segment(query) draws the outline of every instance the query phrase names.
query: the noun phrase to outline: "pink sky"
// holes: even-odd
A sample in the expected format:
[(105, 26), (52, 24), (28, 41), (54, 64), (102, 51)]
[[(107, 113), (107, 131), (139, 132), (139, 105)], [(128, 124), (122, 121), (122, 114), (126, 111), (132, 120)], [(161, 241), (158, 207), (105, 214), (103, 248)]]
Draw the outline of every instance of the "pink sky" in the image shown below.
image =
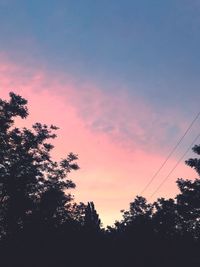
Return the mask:
[[(76, 77), (70, 77), (64, 73), (53, 73), (47, 70), (29, 67), (14, 63), (2, 55), (0, 66), (0, 98), (7, 98), (10, 91), (17, 93), (28, 99), (30, 115), (24, 125), (29, 125), (37, 121), (49, 124), (54, 124), (60, 127), (53, 154), (55, 158), (60, 159), (71, 151), (79, 155), (79, 164), (81, 169), (71, 175), (78, 188), (74, 192), (76, 201), (94, 201), (104, 225), (111, 224), (120, 217), (120, 209), (128, 209), (129, 203), (144, 187), (165, 159), (171, 148), (168, 144), (169, 137), (166, 133), (172, 119), (183, 133), (188, 123), (184, 121), (180, 114), (174, 110), (162, 115), (158, 112), (144, 99), (135, 98), (134, 103), (130, 101), (129, 96), (125, 88), (115, 94), (106, 92), (96, 84), (87, 83), (81, 84)], [(175, 195), (176, 191), (175, 181), (178, 177), (191, 178), (196, 176), (192, 170), (182, 162), (155, 197), (161, 196), (166, 197)], [(178, 151), (144, 194), (148, 198), (162, 179), (166, 176), (181, 155), (181, 151)]]

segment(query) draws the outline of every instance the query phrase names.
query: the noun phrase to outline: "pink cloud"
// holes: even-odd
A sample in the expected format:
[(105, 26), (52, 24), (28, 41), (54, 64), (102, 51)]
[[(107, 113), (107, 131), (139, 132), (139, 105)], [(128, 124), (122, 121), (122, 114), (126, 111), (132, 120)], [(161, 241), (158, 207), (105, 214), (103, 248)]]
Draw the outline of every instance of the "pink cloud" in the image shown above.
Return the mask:
[[(29, 102), (30, 116), (26, 122), (20, 122), (20, 126), (24, 124), (29, 126), (36, 121), (49, 124), (54, 124), (60, 127), (57, 140), (54, 142), (56, 147), (53, 154), (54, 158), (63, 158), (69, 151), (79, 154), (81, 170), (71, 175), (77, 185), (75, 192), (76, 200), (85, 202), (93, 200), (105, 224), (109, 224), (120, 217), (120, 209), (127, 208), (129, 203), (143, 188), (164, 160), (166, 156), (167, 145), (160, 146), (167, 138), (166, 131), (171, 119), (172, 113), (159, 115), (145, 100), (141, 99), (130, 100), (128, 93), (124, 90), (115, 94), (106, 92), (91, 84), (80, 84), (73, 78), (58, 73), (54, 75), (47, 70), (40, 70), (14, 63), (1, 56), (0, 71), (0, 98), (7, 98), (10, 90), (23, 95)], [(194, 173), (182, 163), (176, 170), (156, 196), (173, 196), (176, 191), (175, 181), (177, 177), (195, 177)], [(175, 164), (178, 154), (176, 154), (155, 180), (145, 194), (148, 198), (161, 179), (166, 176), (171, 168)], [(179, 127), (181, 132), (185, 126), (185, 122), (180, 124), (181, 116), (173, 112), (173, 120)]]

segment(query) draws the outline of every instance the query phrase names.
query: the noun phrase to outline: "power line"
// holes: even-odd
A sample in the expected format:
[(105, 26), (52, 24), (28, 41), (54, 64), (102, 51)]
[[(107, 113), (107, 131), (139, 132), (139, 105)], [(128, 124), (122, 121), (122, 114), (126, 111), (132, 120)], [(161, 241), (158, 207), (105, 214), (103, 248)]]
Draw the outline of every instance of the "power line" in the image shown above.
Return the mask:
[(163, 180), (152, 194), (151, 194), (150, 198), (152, 198), (159, 190), (170, 176), (180, 163), (186, 155), (191, 149), (197, 140), (200, 136), (200, 134), (198, 134), (195, 138), (191, 144), (181, 157), (179, 159), (177, 162), (166, 177)]
[(175, 151), (182, 141), (192, 127), (195, 122), (199, 117), (200, 115), (200, 111), (189, 125), (188, 127), (181, 138), (179, 139), (177, 143), (173, 148), (164, 161), (156, 172), (151, 178), (150, 180), (144, 188), (140, 193), (141, 196), (151, 184), (153, 181), (157, 176), (165, 165), (169, 159)]

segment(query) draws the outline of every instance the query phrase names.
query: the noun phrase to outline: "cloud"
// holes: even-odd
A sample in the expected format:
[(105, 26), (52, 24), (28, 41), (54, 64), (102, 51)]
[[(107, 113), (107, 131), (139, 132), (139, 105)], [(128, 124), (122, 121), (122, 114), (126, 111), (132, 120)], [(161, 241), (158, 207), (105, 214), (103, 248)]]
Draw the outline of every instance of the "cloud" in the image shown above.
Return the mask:
[(31, 92), (42, 94), (49, 92), (55, 99), (60, 97), (65, 105), (73, 107), (76, 111), (76, 115), (79, 119), (84, 121), (84, 126), (94, 133), (100, 133), (109, 136), (112, 141), (132, 150), (140, 146), (140, 149), (148, 151), (157, 150), (162, 150), (165, 154), (168, 150), (168, 147), (173, 145), (181, 135), (186, 128), (188, 123), (181, 115), (178, 110), (173, 110), (159, 109), (151, 104), (147, 99), (138, 96), (130, 95), (129, 90), (125, 88), (121, 90), (105, 92), (104, 88), (98, 86), (94, 84), (87, 83), (74, 78), (64, 73), (56, 73), (45, 69), (15, 64), (7, 60), (5, 56), (0, 55), (2, 63), (0, 67), (1, 86), (5, 92), (5, 88), (12, 90), (16, 87), (18, 91), (22, 92), (26, 95), (31, 89)]
[[(156, 110), (144, 99), (135, 98), (131, 99), (125, 89), (120, 92), (106, 92), (90, 82), (82, 84), (73, 77), (59, 73), (18, 64), (7, 59), (5, 55), (0, 55), (0, 98), (8, 98), (8, 92), (13, 91), (20, 94), (29, 101), (30, 116), (27, 121), (17, 122), (21, 125), (29, 125), (36, 121), (49, 124), (53, 123), (60, 127), (57, 140), (54, 141), (55, 147), (53, 155), (56, 159), (64, 157), (67, 153), (72, 151), (79, 154), (79, 163), (81, 170), (71, 175), (77, 186), (75, 194), (77, 200), (86, 202), (93, 199), (105, 224), (111, 223), (120, 216), (120, 209), (128, 207), (128, 203), (133, 200), (134, 196), (139, 193), (164, 160), (168, 146), (167, 140), (176, 138), (178, 134), (182, 132), (186, 122), (182, 123), (182, 117), (174, 111), (167, 114)], [(190, 177), (194, 175), (188, 167), (181, 164), (176, 171), (158, 194), (166, 196), (175, 194), (176, 190), (174, 180), (182, 175)], [(146, 193), (148, 197), (158, 183), (169, 171), (171, 167), (175, 164), (177, 155), (175, 155)]]

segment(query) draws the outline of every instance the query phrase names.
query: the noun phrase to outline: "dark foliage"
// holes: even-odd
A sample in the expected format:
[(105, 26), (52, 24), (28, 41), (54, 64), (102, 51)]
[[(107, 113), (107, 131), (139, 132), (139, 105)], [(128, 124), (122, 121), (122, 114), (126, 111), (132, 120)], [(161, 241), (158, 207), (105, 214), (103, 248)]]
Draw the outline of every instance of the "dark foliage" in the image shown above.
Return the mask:
[[(76, 186), (68, 177), (70, 172), (79, 168), (76, 162), (78, 156), (71, 153), (59, 162), (54, 161), (51, 156), (52, 145), (50, 140), (55, 138), (57, 127), (44, 125), (36, 122), (31, 129), (15, 127), (15, 119), (19, 117), (24, 120), (28, 115), (27, 100), (11, 92), (9, 101), (0, 99), (0, 266), (4, 267), (82, 267), (144, 267), (148, 266), (161, 267), (189, 266), (193, 267), (200, 266), (200, 179), (191, 180), (177, 179), (179, 194), (173, 199), (167, 199), (161, 198), (152, 204), (147, 202), (142, 196), (137, 196), (134, 201), (130, 203), (129, 211), (122, 211), (122, 220), (116, 222), (114, 226), (102, 230), (100, 219), (93, 202), (83, 203), (75, 203), (73, 198), (69, 191)], [(186, 160), (187, 165), (195, 169), (200, 176), (200, 158)], [(200, 156), (200, 145), (196, 145), (192, 150)]]

